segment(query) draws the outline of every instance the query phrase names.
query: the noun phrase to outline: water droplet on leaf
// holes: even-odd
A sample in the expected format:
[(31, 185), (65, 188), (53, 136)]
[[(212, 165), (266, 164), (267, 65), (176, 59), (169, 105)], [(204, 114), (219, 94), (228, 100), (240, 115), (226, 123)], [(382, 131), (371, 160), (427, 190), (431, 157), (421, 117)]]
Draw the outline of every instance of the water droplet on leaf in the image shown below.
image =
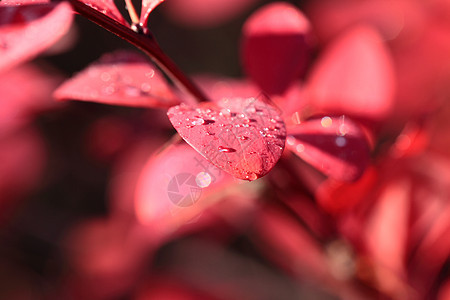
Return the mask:
[(237, 151), (233, 148), (220, 146), (218, 148), (219, 152), (230, 153), (235, 152)]

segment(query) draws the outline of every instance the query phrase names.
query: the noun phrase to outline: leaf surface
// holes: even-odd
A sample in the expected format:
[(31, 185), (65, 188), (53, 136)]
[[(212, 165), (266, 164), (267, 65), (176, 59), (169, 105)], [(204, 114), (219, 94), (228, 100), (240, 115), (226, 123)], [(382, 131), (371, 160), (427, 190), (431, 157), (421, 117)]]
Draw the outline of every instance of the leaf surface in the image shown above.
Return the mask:
[(69, 4), (65, 2), (57, 3), (51, 3), (27, 1), (2, 1), (0, 4), (0, 71), (9, 69), (25, 61), (33, 58), (58, 41), (68, 30), (71, 24), (73, 17), (72, 9)]
[(165, 0), (142, 0), (142, 5), (141, 12), (140, 21), (143, 25), (145, 27), (147, 26), (148, 18), (150, 14), (154, 9), (155, 8)]
[(391, 57), (379, 34), (370, 27), (359, 27), (346, 33), (333, 43), (320, 58), (312, 71), (308, 85), (311, 105), (317, 108), (323, 113), (345, 114), (364, 119), (381, 120), (387, 117), (393, 108), (395, 79)]
[(248, 75), (265, 91), (272, 94), (280, 94), (284, 92), (293, 81), (295, 79), (304, 73), (308, 61), (309, 53), (311, 46), (307, 36), (310, 34), (310, 26), (309, 22), (299, 9), (290, 4), (282, 2), (266, 5), (255, 13), (248, 19), (243, 28), (242, 57), (244, 68)]
[(196, 108), (185, 105), (173, 107), (168, 111), (169, 119), (182, 138), (207, 159), (221, 169), (240, 179), (254, 180), (267, 174), (277, 162), (283, 152), (286, 135), (285, 125), (276, 108), (261, 98), (224, 98), (214, 104), (205, 102)]
[(344, 116), (339, 117), (325, 117), (312, 119), (304, 122), (299, 125), (288, 128), (287, 148), (295, 154), (328, 176), (338, 180), (347, 181), (353, 181), (359, 178), (363, 173), (369, 163), (370, 157), (370, 151), (369, 144), (365, 135), (360, 126)]
[(80, 2), (81, 2), (90, 7), (100, 12), (106, 16), (128, 27), (128, 23), (125, 20), (120, 12), (115, 5), (113, 0), (76, 0)]
[(187, 144), (183, 143), (170, 146), (161, 152), (154, 155), (149, 159), (141, 171), (135, 191), (135, 208), (137, 217), (141, 224), (156, 226), (158, 234), (164, 235), (197, 217), (209, 206), (214, 202), (207, 196), (214, 194), (224, 186), (234, 182), (234, 178), (211, 164)]
[(70, 99), (103, 103), (107, 104), (144, 107), (169, 107), (179, 103), (178, 99), (173, 92), (161, 73), (154, 67), (150, 63), (145, 57), (132, 52), (121, 51), (103, 56), (99, 61), (93, 64), (73, 78), (67, 81), (60, 87), (55, 92), (54, 96), (59, 100), (65, 100)]

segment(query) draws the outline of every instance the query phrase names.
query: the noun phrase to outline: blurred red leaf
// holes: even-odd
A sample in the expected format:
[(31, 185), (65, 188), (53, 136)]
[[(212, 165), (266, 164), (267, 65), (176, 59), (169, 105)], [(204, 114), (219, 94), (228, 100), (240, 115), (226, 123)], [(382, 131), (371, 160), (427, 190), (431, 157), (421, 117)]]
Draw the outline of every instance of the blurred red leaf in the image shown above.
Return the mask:
[(309, 81), (308, 94), (310, 103), (323, 113), (344, 114), (363, 119), (382, 120), (389, 116), (393, 107), (395, 80), (393, 66), (389, 52), (377, 32), (369, 27), (359, 27), (347, 32), (335, 41), (320, 58), (313, 68)]
[(257, 232), (255, 236), (256, 240), (262, 244), (261, 250), (271, 259), (290, 271), (296, 275), (306, 276), (310, 279), (315, 278), (330, 279), (326, 258), (320, 247), (319, 243), (289, 214), (275, 207), (268, 207), (261, 211), (255, 223)]
[(222, 188), (234, 182), (233, 178), (207, 161), (191, 147), (183, 143), (170, 146), (162, 152), (156, 154), (149, 159), (141, 171), (135, 192), (135, 207), (138, 220), (143, 224), (155, 227), (153, 236), (159, 235), (163, 237), (199, 216), (208, 206), (212, 205), (217, 198), (207, 198)]
[(57, 299), (73, 298), (80, 299), (110, 299), (126, 293), (135, 283), (141, 272), (140, 268), (149, 255), (148, 241), (143, 238), (141, 229), (137, 226), (115, 219), (102, 219), (98, 218), (85, 221), (70, 229), (63, 242), (65, 258), (69, 264), (71, 272), (66, 275), (65, 291)]
[(224, 77), (217, 76), (211, 75), (197, 75), (194, 79), (197, 85), (205, 92), (208, 97), (214, 101), (224, 98), (235, 98), (239, 97), (244, 98), (250, 98), (262, 91), (254, 84), (245, 79), (240, 79)]
[(106, 16), (128, 27), (128, 23), (127, 23), (120, 12), (117, 8), (113, 0), (74, 0), (85, 4), (86, 5), (100, 12)]
[[(406, 245), (408, 240), (409, 232), (410, 196), (410, 181), (399, 179), (393, 179), (388, 184), (381, 192), (380, 196), (368, 219), (364, 234), (368, 251), (371, 256), (381, 268), (385, 268), (400, 277), (405, 276)], [(383, 280), (383, 276), (385, 272), (377, 273), (379, 283), (383, 289), (391, 289), (389, 279)]]
[[(420, 6), (426, 2), (403, 0), (368, 0), (364, 1), (354, 0), (325, 0), (323, 1), (310, 1), (307, 6), (306, 10), (310, 18), (316, 33), (320, 40), (325, 43), (341, 32), (357, 24), (368, 24), (376, 28), (382, 35), (384, 40), (394, 40), (408, 43), (417, 36), (423, 25), (425, 8)], [(431, 1), (435, 3), (438, 1)]]
[(69, 4), (65, 2), (53, 3), (46, 3), (42, 1), (2, 1), (0, 4), (0, 70), (8, 69), (25, 61), (33, 58), (56, 42), (68, 31), (73, 19), (72, 10)]
[(308, 39), (310, 32), (310, 26), (309, 22), (299, 9), (289, 3), (283, 2), (277, 2), (265, 6), (253, 14), (246, 22), (243, 28), (242, 54), (242, 59), (245, 70), (251, 78), (265, 91), (272, 94), (279, 94), (286, 90), (293, 80), (303, 74), (307, 65), (311, 43)]
[(34, 128), (21, 128), (20, 130), (16, 130), (6, 133), (0, 133), (0, 223), (11, 217), (11, 210), (17, 205), (16, 201), (27, 194), (33, 188), (37, 187), (41, 175), (46, 161), (46, 150), (42, 138)]
[(364, 201), (372, 191), (373, 186), (375, 185), (379, 175), (375, 168), (369, 168), (364, 173), (361, 178), (354, 182), (344, 182), (330, 178), (329, 178), (322, 183), (316, 191), (316, 197), (317, 201), (322, 208), (329, 213), (338, 215), (348, 211), (355, 207), (359, 203)]
[(140, 21), (143, 25), (145, 27), (147, 26), (148, 18), (150, 14), (154, 9), (155, 8), (165, 0), (142, 0), (142, 5), (141, 12)]
[(317, 118), (306, 121), (296, 126), (288, 128), (287, 148), (295, 154), (328, 176), (341, 181), (355, 181), (361, 176), (368, 165), (370, 160), (370, 148), (366, 137), (361, 127), (350, 119), (343, 116), (339, 117), (329, 117)]
[(170, 86), (159, 71), (154, 67), (150, 63), (146, 58), (136, 53), (123, 51), (113, 53), (104, 55), (100, 60), (67, 81), (55, 91), (54, 96), (59, 100), (73, 99), (76, 100), (97, 102), (101, 103), (118, 105), (150, 107), (169, 107), (178, 104), (179, 100), (172, 91)]
[(254, 180), (267, 174), (277, 162), (283, 152), (286, 135), (285, 125), (276, 108), (269, 103), (258, 98), (225, 98), (218, 101), (217, 104), (203, 103), (197, 108), (181, 105), (169, 109), (168, 114), (170, 120), (177, 131), (190, 145), (213, 164), (238, 178), (248, 180)]
[(0, 112), (0, 132), (7, 131), (24, 125), (32, 120), (35, 114), (54, 107), (56, 103), (51, 98), (51, 94), (56, 86), (60, 82), (59, 78), (43, 71), (30, 64), (25, 64), (10, 70), (6, 72), (0, 73), (0, 103), (1, 107)]

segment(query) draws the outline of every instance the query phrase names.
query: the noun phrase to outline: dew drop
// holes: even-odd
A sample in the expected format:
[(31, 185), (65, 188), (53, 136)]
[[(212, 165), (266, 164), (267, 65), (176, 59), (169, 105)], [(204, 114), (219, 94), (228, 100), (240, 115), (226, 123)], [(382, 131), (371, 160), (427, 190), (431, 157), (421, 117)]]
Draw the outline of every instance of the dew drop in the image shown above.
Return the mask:
[(151, 89), (151, 85), (148, 83), (142, 83), (141, 85), (141, 89), (144, 93), (148, 93)]
[(249, 140), (249, 137), (247, 136), (239, 136), (238, 138), (242, 140)]
[(153, 70), (150, 71), (145, 74), (145, 76), (148, 78), (153, 78), (155, 74), (155, 71)]
[(286, 139), (286, 143), (291, 146), (292, 146), (294, 145), (296, 140), (294, 136), (288, 136)]
[(332, 119), (330, 117), (326, 116), (322, 118), (321, 121), (321, 125), (325, 128), (330, 127), (332, 124)]
[(206, 172), (202, 172), (198, 173), (195, 179), (196, 182), (199, 187), (202, 188), (208, 187), (211, 183), (212, 182), (212, 178), (210, 174)]
[(102, 89), (102, 93), (105, 95), (111, 95), (115, 93), (116, 91), (116, 89), (114, 85), (112, 84), (107, 86), (106, 86)]
[(255, 113), (256, 111), (255, 107), (254, 106), (251, 106), (247, 107), (245, 111), (249, 113)]
[(193, 125), (203, 125), (205, 122), (205, 120), (201, 118), (196, 118), (190, 123)]
[(133, 86), (126, 86), (124, 89), (125, 96), (126, 95), (130, 97), (136, 97), (140, 95), (140, 89), (137, 88)]
[(202, 125), (207, 125), (215, 123), (215, 121), (213, 120), (204, 120), (204, 124)]
[(296, 151), (299, 152), (299, 153), (304, 151), (305, 149), (304, 145), (302, 144), (298, 144), (296, 147)]
[(218, 148), (219, 152), (230, 153), (236, 152), (237, 151), (233, 148), (220, 146)]
[(338, 147), (344, 147), (347, 143), (347, 142), (346, 138), (342, 136), (338, 136), (335, 141), (335, 142)]
[(249, 173), (251, 174), (246, 175), (245, 179), (251, 181), (253, 181), (257, 179), (258, 177), (258, 175), (254, 173)]
[(226, 117), (230, 117), (231, 115), (231, 111), (228, 109), (225, 108), (221, 110), (219, 114), (220, 115)]

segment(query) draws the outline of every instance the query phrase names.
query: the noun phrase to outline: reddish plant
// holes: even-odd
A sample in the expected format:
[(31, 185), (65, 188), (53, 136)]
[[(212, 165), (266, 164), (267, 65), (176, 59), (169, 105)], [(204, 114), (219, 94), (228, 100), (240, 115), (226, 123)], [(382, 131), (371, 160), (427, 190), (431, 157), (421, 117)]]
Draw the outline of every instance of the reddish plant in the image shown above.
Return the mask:
[[(328, 292), (345, 299), (424, 299), (430, 296), (443, 297), (448, 294), (447, 271), (450, 246), (446, 238), (450, 232), (448, 196), (448, 156), (445, 129), (448, 112), (445, 99), (449, 97), (450, 65), (445, 55), (450, 49), (449, 7), (442, 1), (424, 4), (399, 0), (377, 4), (373, 1), (320, 1), (308, 3), (305, 14), (295, 5), (285, 2), (273, 2), (259, 8), (243, 23), (240, 52), (242, 69), (248, 78), (240, 79), (206, 75), (190, 78), (161, 49), (152, 33), (149, 18), (163, 0), (142, 0), (140, 15), (131, 0), (124, 0), (129, 16), (123, 16), (112, 0), (78, 0), (56, 1), (0, 0), (0, 78), (5, 78), (0, 87), (6, 96), (0, 129), (2, 140), (13, 145), (8, 154), (27, 147), (10, 138), (12, 132), (28, 133), (26, 117), (47, 109), (48, 103), (36, 101), (53, 91), (54, 82), (41, 77), (43, 89), (27, 84), (19, 94), (11, 85), (26, 67), (21, 64), (32, 59), (56, 43), (67, 33), (72, 22), (72, 10), (140, 49), (147, 57), (128, 50), (109, 53), (59, 86), (52, 94), (58, 101), (75, 100), (164, 110), (169, 120), (159, 121), (161, 115), (155, 112), (132, 122), (108, 116), (93, 124), (86, 136), (87, 148), (95, 159), (114, 165), (109, 190), (109, 218), (82, 223), (69, 233), (64, 242), (64, 254), (73, 273), (65, 278), (57, 296), (103, 299), (126, 295), (144, 299), (157, 295), (172, 295), (166, 297), (218, 299), (237, 298), (260, 299), (269, 291), (259, 287), (253, 295), (245, 288), (256, 287), (255, 280), (265, 283), (286, 297), (297, 297), (299, 284), (282, 282), (266, 267), (218, 249), (240, 234), (245, 234), (254, 248), (294, 281), (314, 283), (320, 291), (303, 291), (325, 297)], [(194, 26), (216, 25), (251, 6), (255, 1), (217, 1), (219, 10), (209, 10), (207, 1), (182, 2), (168, 0), (168, 13)], [(0, 174), (14, 185), (30, 185), (41, 167), (34, 156), (18, 151)], [(171, 263), (157, 257), (161, 245), (190, 236), (200, 237), (210, 242), (180, 242), (169, 255)], [(30, 176), (15, 175), (9, 181), (3, 174), (13, 170), (23, 156), (28, 158)], [(222, 272), (236, 276), (242, 273), (241, 264), (258, 270), (258, 276), (242, 276), (245, 283), (224, 279)], [(164, 271), (146, 270), (142, 266), (149, 257), (162, 264)], [(202, 254), (197, 264), (188, 262), (196, 251)], [(159, 131), (178, 132), (167, 141)], [(148, 278), (162, 282), (163, 286), (147, 285)], [(220, 271), (205, 270), (208, 264), (216, 265)], [(142, 132), (150, 122), (151, 135)], [(0, 195), (11, 192), (1, 185)], [(400, 26), (398, 14), (404, 16), (405, 23)], [(32, 88), (40, 91), (31, 97)]]

